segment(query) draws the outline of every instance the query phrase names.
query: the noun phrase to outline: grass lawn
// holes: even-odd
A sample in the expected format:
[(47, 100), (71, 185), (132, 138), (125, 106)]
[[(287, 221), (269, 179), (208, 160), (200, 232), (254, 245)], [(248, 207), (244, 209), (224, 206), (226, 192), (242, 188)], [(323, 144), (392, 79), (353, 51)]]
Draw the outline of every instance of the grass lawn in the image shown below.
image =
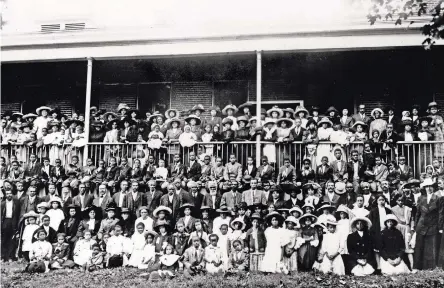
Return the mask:
[(77, 270), (64, 270), (54, 271), (44, 274), (30, 274), (22, 272), (24, 268), (24, 264), (10, 263), (1, 263), (1, 288), (26, 287), (53, 288), (58, 287), (71, 288), (90, 287), (105, 288), (117, 287), (121, 288), (132, 287), (152, 287), (156, 288), (189, 287), (197, 288), (202, 287), (252, 287), (302, 287), (306, 288), (313, 287), (354, 287), (358, 288), (377, 287), (395, 288), (400, 287), (444, 287), (444, 271), (440, 269), (402, 276), (389, 277), (381, 276), (371, 276), (363, 278), (345, 276), (341, 277), (310, 273), (298, 273), (290, 276), (274, 275), (251, 274), (242, 277), (202, 276), (191, 279), (186, 279), (181, 275), (172, 280), (165, 280), (158, 282), (148, 282), (148, 278), (139, 270), (133, 268), (117, 269), (106, 269), (90, 273)]

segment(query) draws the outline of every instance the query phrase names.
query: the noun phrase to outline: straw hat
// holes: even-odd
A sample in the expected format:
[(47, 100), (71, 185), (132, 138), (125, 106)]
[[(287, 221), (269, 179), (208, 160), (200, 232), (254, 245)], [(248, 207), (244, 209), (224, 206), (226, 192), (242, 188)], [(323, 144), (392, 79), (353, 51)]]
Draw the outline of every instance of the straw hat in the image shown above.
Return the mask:
[(36, 113), (40, 115), (40, 112), (44, 110), (47, 110), (49, 112), (53, 109), (47, 106), (41, 106), (36, 109)]
[(224, 125), (228, 123), (228, 124), (233, 125), (233, 120), (229, 118), (224, 118), (222, 121), (222, 125)]
[(110, 202), (106, 207), (105, 212), (112, 211), (113, 211), (117, 210), (118, 207), (117, 206), (114, 202)]
[(201, 112), (205, 112), (205, 110), (202, 104), (196, 104), (198, 105), (194, 105), (190, 111), (193, 112), (197, 110), (200, 110)]
[(346, 206), (342, 204), (341, 205), (340, 204), (336, 210), (336, 213), (344, 212), (345, 213), (348, 215), (349, 215), (349, 210), (350, 212), (349, 208), (346, 207), (348, 206)]
[(338, 222), (334, 216), (330, 216), (332, 217), (327, 217), (326, 224), (326, 225), (330, 225), (337, 226), (338, 224)]
[(168, 207), (164, 206), (160, 206), (156, 208), (153, 212), (153, 216), (157, 218), (159, 213), (159, 212), (164, 211), (168, 213), (168, 214), (172, 214), (172, 210)]
[(239, 230), (244, 230), (246, 226), (246, 225), (242, 219), (237, 218), (235, 219), (230, 223), (230, 227), (234, 230), (235, 230), (234, 224), (236, 223), (240, 223), (241, 225), (241, 229)]
[(345, 194), (346, 192), (346, 184), (343, 182), (336, 182), (335, 185), (335, 193), (339, 195)]
[(304, 112), (306, 117), (308, 114), (309, 116), (309, 113), (307, 109), (305, 107), (301, 106), (297, 106), (295, 110), (294, 115), (296, 117), (300, 117), (297, 115), (301, 112)]
[(296, 224), (294, 225), (298, 227), (299, 226), (300, 226), (299, 222), (295, 217), (290, 215), (291, 216), (288, 216), (285, 220), (285, 222), (290, 222)]
[(266, 120), (264, 124), (264, 126), (268, 126), (266, 125), (271, 124), (275, 125), (276, 123), (274, 119), (269, 118), (269, 119)]
[(56, 197), (52, 198), (49, 202), (49, 203), (51, 206), (53, 202), (57, 202), (59, 204), (59, 208), (61, 208), (63, 205), (62, 201), (59, 197)]
[(285, 108), (281, 110), (284, 112), (284, 116), (286, 112), (291, 113), (292, 116), (294, 116), (295, 110), (292, 110), (294, 109), (287, 107), (289, 108)]
[(112, 112), (107, 112), (103, 114), (105, 119), (109, 119), (108, 118), (109, 115), (113, 116), (114, 119), (118, 117), (118, 115), (116, 113)]
[(350, 221), (350, 227), (352, 228), (354, 227), (356, 222), (359, 221), (363, 221), (367, 223), (368, 228), (369, 230), (372, 225), (371, 221), (366, 217), (361, 217), (359, 216), (354, 218)]
[(305, 223), (302, 221), (306, 218), (310, 217), (312, 221), (312, 223), (315, 223), (317, 219), (317, 217), (315, 215), (308, 213), (303, 215), (299, 218), (299, 222), (301, 223)]
[(148, 235), (152, 235), (153, 237), (154, 238), (159, 234), (154, 231), (146, 231), (145, 233), (145, 237)]
[(336, 114), (339, 114), (339, 112), (334, 106), (330, 106), (327, 110), (326, 113), (328, 116), (330, 112), (336, 112)]
[(244, 124), (248, 124), (249, 122), (248, 118), (245, 116), (239, 116), (238, 118), (237, 116), (237, 121), (238, 123), (242, 121), (246, 123)]
[(430, 178), (426, 178), (420, 185), (420, 188), (423, 188), (429, 186), (433, 186), (437, 183)]
[(232, 104), (228, 104), (230, 105), (227, 105), (223, 108), (222, 113), (223, 115), (227, 115), (227, 111), (230, 109), (231, 109), (235, 112), (232, 113), (234, 114), (238, 112), (238, 108), (234, 105)]
[(304, 209), (305, 207), (309, 207), (313, 209), (314, 211), (315, 209), (315, 208), (311, 203), (307, 203), (303, 205), (301, 209)]
[(119, 111), (119, 114), (122, 109), (128, 110), (131, 110), (129, 106), (125, 103), (119, 103), (117, 109), (118, 113)]
[(239, 110), (244, 108), (246, 107), (250, 108), (254, 106), (254, 104), (250, 102), (245, 102), (247, 103), (244, 103), (240, 105), (239, 106), (238, 108)]
[(293, 207), (289, 210), (289, 212), (291, 215), (293, 211), (294, 213), (295, 211), (299, 213), (301, 215), (303, 215), (304, 214), (302, 210), (302, 209), (297, 206)]
[(278, 119), (276, 123), (277, 123), (278, 126), (280, 126), (282, 122), (286, 122), (287, 123), (287, 127), (289, 128), (293, 126), (294, 124), (293, 120), (292, 120), (288, 118), (282, 118)]
[(215, 105), (216, 106), (210, 106), (208, 110), (210, 111), (210, 112), (214, 110), (215, 111), (218, 113), (220, 113), (221, 112), (220, 107)]
[(29, 211), (30, 212), (24, 214), (23, 217), (25, 219), (32, 217), (34, 218), (38, 218), (39, 217), (39, 213), (38, 215), (34, 210), (33, 210)]
[(16, 121), (17, 116), (18, 117), (23, 118), (24, 115), (23, 114), (19, 112), (14, 112), (16, 113), (13, 113), (11, 117), (13, 120), (14, 121)]
[(370, 114), (371, 114), (371, 116), (375, 118), (374, 114), (375, 112), (379, 112), (380, 113), (380, 117), (383, 117), (384, 115), (384, 111), (383, 113), (382, 109), (378, 108), (376, 108), (372, 110)]
[(166, 229), (170, 229), (171, 227), (169, 222), (165, 220), (157, 220), (159, 221), (155, 221), (157, 222), (155, 223), (153, 228), (157, 230), (160, 226), (164, 226)]
[(175, 115), (172, 119), (174, 119), (178, 117), (179, 117), (180, 113), (177, 109), (169, 108), (171, 109), (166, 110), (165, 115), (166, 118), (170, 119), (172, 118), (169, 115), (170, 112), (174, 112), (175, 114)]
[(178, 127), (180, 127), (182, 123), (180, 119), (178, 118), (170, 118), (168, 121), (168, 125), (167, 123), (168, 129), (172, 129), (172, 123), (178, 123)]
[(261, 220), (262, 222), (263, 218), (259, 213), (253, 213), (250, 217), (251, 220), (255, 219), (260, 220)]
[(335, 210), (336, 207), (332, 205), (329, 204), (331, 203), (323, 203), (322, 206), (321, 206), (316, 210), (319, 211), (323, 211), (321, 210), (325, 209)]
[(361, 121), (356, 121), (352, 126), (352, 128), (354, 128), (358, 125), (360, 125), (364, 128), (368, 126), (367, 124)]
[(31, 118), (36, 118), (39, 116), (37, 115), (32, 113), (29, 113), (24, 115), (23, 116), (22, 118), (24, 119)]
[(185, 204), (181, 205), (179, 209), (181, 210), (186, 208), (188, 207), (192, 209), (196, 207), (192, 204), (190, 203), (183, 203)]
[(386, 215), (384, 222), (385, 226), (387, 224), (385, 223), (389, 220), (391, 220), (395, 222), (394, 226), (395, 226), (399, 223), (399, 219), (393, 214), (390, 214)]
[(149, 117), (149, 121), (152, 121), (153, 118), (162, 117), (162, 118), (165, 117), (161, 114), (159, 113), (155, 113)]
[(277, 112), (278, 114), (278, 118), (282, 118), (284, 113), (278, 106), (274, 106), (266, 112), (268, 116), (272, 117), (271, 116), (271, 115), (273, 112)]
[(330, 118), (324, 117), (316, 124), (319, 126), (320, 126), (324, 123), (326, 123), (330, 126), (329, 127), (333, 126), (333, 123), (328, 119)]
[(416, 186), (416, 188), (420, 187), (421, 183), (420, 180), (414, 179), (410, 179), (409, 181), (401, 185), (401, 189), (405, 188), (408, 189), (415, 188)]
[(109, 121), (106, 125), (109, 130), (113, 129), (112, 128), (113, 123), (119, 124), (119, 121), (116, 119), (112, 119), (114, 120)]
[(38, 208), (44, 208), (48, 209), (48, 203), (46, 202), (42, 202), (38, 204), (37, 207)]
[(230, 213), (230, 211), (227, 206), (223, 205), (221, 206), (220, 207), (220, 208), (216, 210), (216, 212), (221, 213)]
[(275, 211), (274, 211), (270, 213), (265, 216), (265, 220), (269, 221), (270, 220), (274, 217), (277, 217), (278, 219), (281, 223), (285, 220), (283, 216), (277, 212)]

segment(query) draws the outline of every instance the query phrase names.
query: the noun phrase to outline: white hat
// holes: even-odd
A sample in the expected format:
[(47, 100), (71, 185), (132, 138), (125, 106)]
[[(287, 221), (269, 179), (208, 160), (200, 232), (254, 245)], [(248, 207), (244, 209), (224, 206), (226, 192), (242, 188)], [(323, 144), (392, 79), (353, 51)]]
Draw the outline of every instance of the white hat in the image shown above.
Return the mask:
[(383, 117), (384, 113), (382, 110), (383, 109), (377, 108), (373, 109), (371, 112), (371, 116), (375, 117), (374, 116), (374, 113), (377, 112), (381, 113), (380, 114), (380, 117)]
[(435, 185), (435, 181), (432, 180), (432, 178), (427, 178), (420, 184), (420, 188), (425, 188), (423, 187), (431, 186)]

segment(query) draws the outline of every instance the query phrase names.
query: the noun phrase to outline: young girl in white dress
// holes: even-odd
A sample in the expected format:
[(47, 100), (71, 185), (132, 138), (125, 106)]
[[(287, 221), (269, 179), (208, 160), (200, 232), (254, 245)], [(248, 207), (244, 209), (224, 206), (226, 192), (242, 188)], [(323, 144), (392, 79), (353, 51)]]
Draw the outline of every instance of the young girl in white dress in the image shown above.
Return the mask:
[(83, 239), (78, 240), (75, 246), (73, 256), (74, 263), (82, 267), (88, 262), (92, 254), (92, 245), (96, 243), (97, 242), (90, 237), (92, 237), (90, 229), (83, 232)]
[(61, 210), (62, 204), (62, 203), (61, 199), (57, 197), (58, 198), (53, 198), (50, 202), (51, 208), (44, 214), (49, 216), (50, 218), (50, 227), (57, 231), (59, 230), (60, 223), (65, 219), (64, 213), (62, 209)]
[(145, 245), (141, 254), (141, 261), (138, 266), (139, 269), (148, 269), (149, 267), (153, 267), (156, 262), (156, 256), (155, 249), (154, 240), (157, 235), (157, 233), (153, 231), (148, 231), (150, 232), (146, 232), (146, 241)]
[(327, 274), (328, 273), (332, 273), (338, 275), (345, 275), (345, 271), (344, 264), (342, 259), (341, 254), (343, 250), (343, 245), (340, 234), (336, 232), (336, 228), (338, 224), (334, 216), (330, 216), (327, 220), (327, 225), (328, 233), (324, 235), (320, 251), (319, 252), (317, 261), (314, 263), (313, 268)]
[(143, 222), (139, 222), (136, 226), (136, 232), (132, 235), (131, 239), (132, 247), (131, 252), (131, 256), (128, 262), (128, 266), (137, 267), (142, 263), (143, 253), (146, 240), (145, 241), (145, 236), (144, 232), (145, 230), (145, 226)]
[(265, 237), (267, 241), (264, 257), (259, 268), (260, 271), (267, 273), (282, 273), (286, 270), (283, 263), (284, 247), (290, 242), (290, 238), (287, 230), (282, 227), (284, 220), (280, 214), (276, 212), (272, 212), (265, 217), (270, 226), (265, 230)]
[(350, 228), (350, 221), (349, 217), (350, 211), (345, 205), (341, 205), (337, 208), (336, 213), (336, 217), (338, 220), (338, 224), (336, 229), (337, 233), (341, 236), (341, 241), (343, 249), (343, 250), (341, 254), (348, 254), (347, 245), (347, 239), (348, 235), (352, 232)]
[(33, 237), (34, 233), (39, 227), (40, 226), (36, 224), (36, 220), (40, 216), (32, 210), (31, 211), (25, 214), (24, 214), (23, 218), (26, 222), (26, 218), (28, 220), (28, 224), (25, 227), (22, 234), (22, 252), (26, 261), (29, 261), (29, 251), (31, 250), (32, 246)]
[(168, 171), (166, 167), (165, 166), (165, 160), (161, 159), (159, 159), (159, 167), (157, 167), (153, 176), (157, 179), (164, 180), (166, 180), (168, 176)]

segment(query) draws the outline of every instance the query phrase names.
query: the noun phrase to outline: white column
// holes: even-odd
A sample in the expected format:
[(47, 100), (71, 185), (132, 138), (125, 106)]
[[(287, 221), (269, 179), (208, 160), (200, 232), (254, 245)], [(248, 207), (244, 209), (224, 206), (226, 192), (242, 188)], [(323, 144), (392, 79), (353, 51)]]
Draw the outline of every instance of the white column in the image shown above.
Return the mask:
[[(262, 76), (262, 51), (256, 51), (257, 61), (257, 65), (256, 86), (256, 116), (258, 120), (256, 125), (261, 125), (261, 98)], [(261, 162), (260, 157), (261, 159), (261, 144), (260, 146), (261, 135), (257, 135), (256, 138), (256, 166), (259, 167)]]
[[(90, 117), (91, 97), (92, 69), (93, 63), (93, 59), (88, 57), (87, 62), (87, 72), (86, 89), (85, 110), (85, 134), (89, 142), (90, 123), (91, 121)], [(83, 159), (83, 163), (86, 163), (86, 159), (88, 158), (88, 146), (87, 144), (84, 148)]]

